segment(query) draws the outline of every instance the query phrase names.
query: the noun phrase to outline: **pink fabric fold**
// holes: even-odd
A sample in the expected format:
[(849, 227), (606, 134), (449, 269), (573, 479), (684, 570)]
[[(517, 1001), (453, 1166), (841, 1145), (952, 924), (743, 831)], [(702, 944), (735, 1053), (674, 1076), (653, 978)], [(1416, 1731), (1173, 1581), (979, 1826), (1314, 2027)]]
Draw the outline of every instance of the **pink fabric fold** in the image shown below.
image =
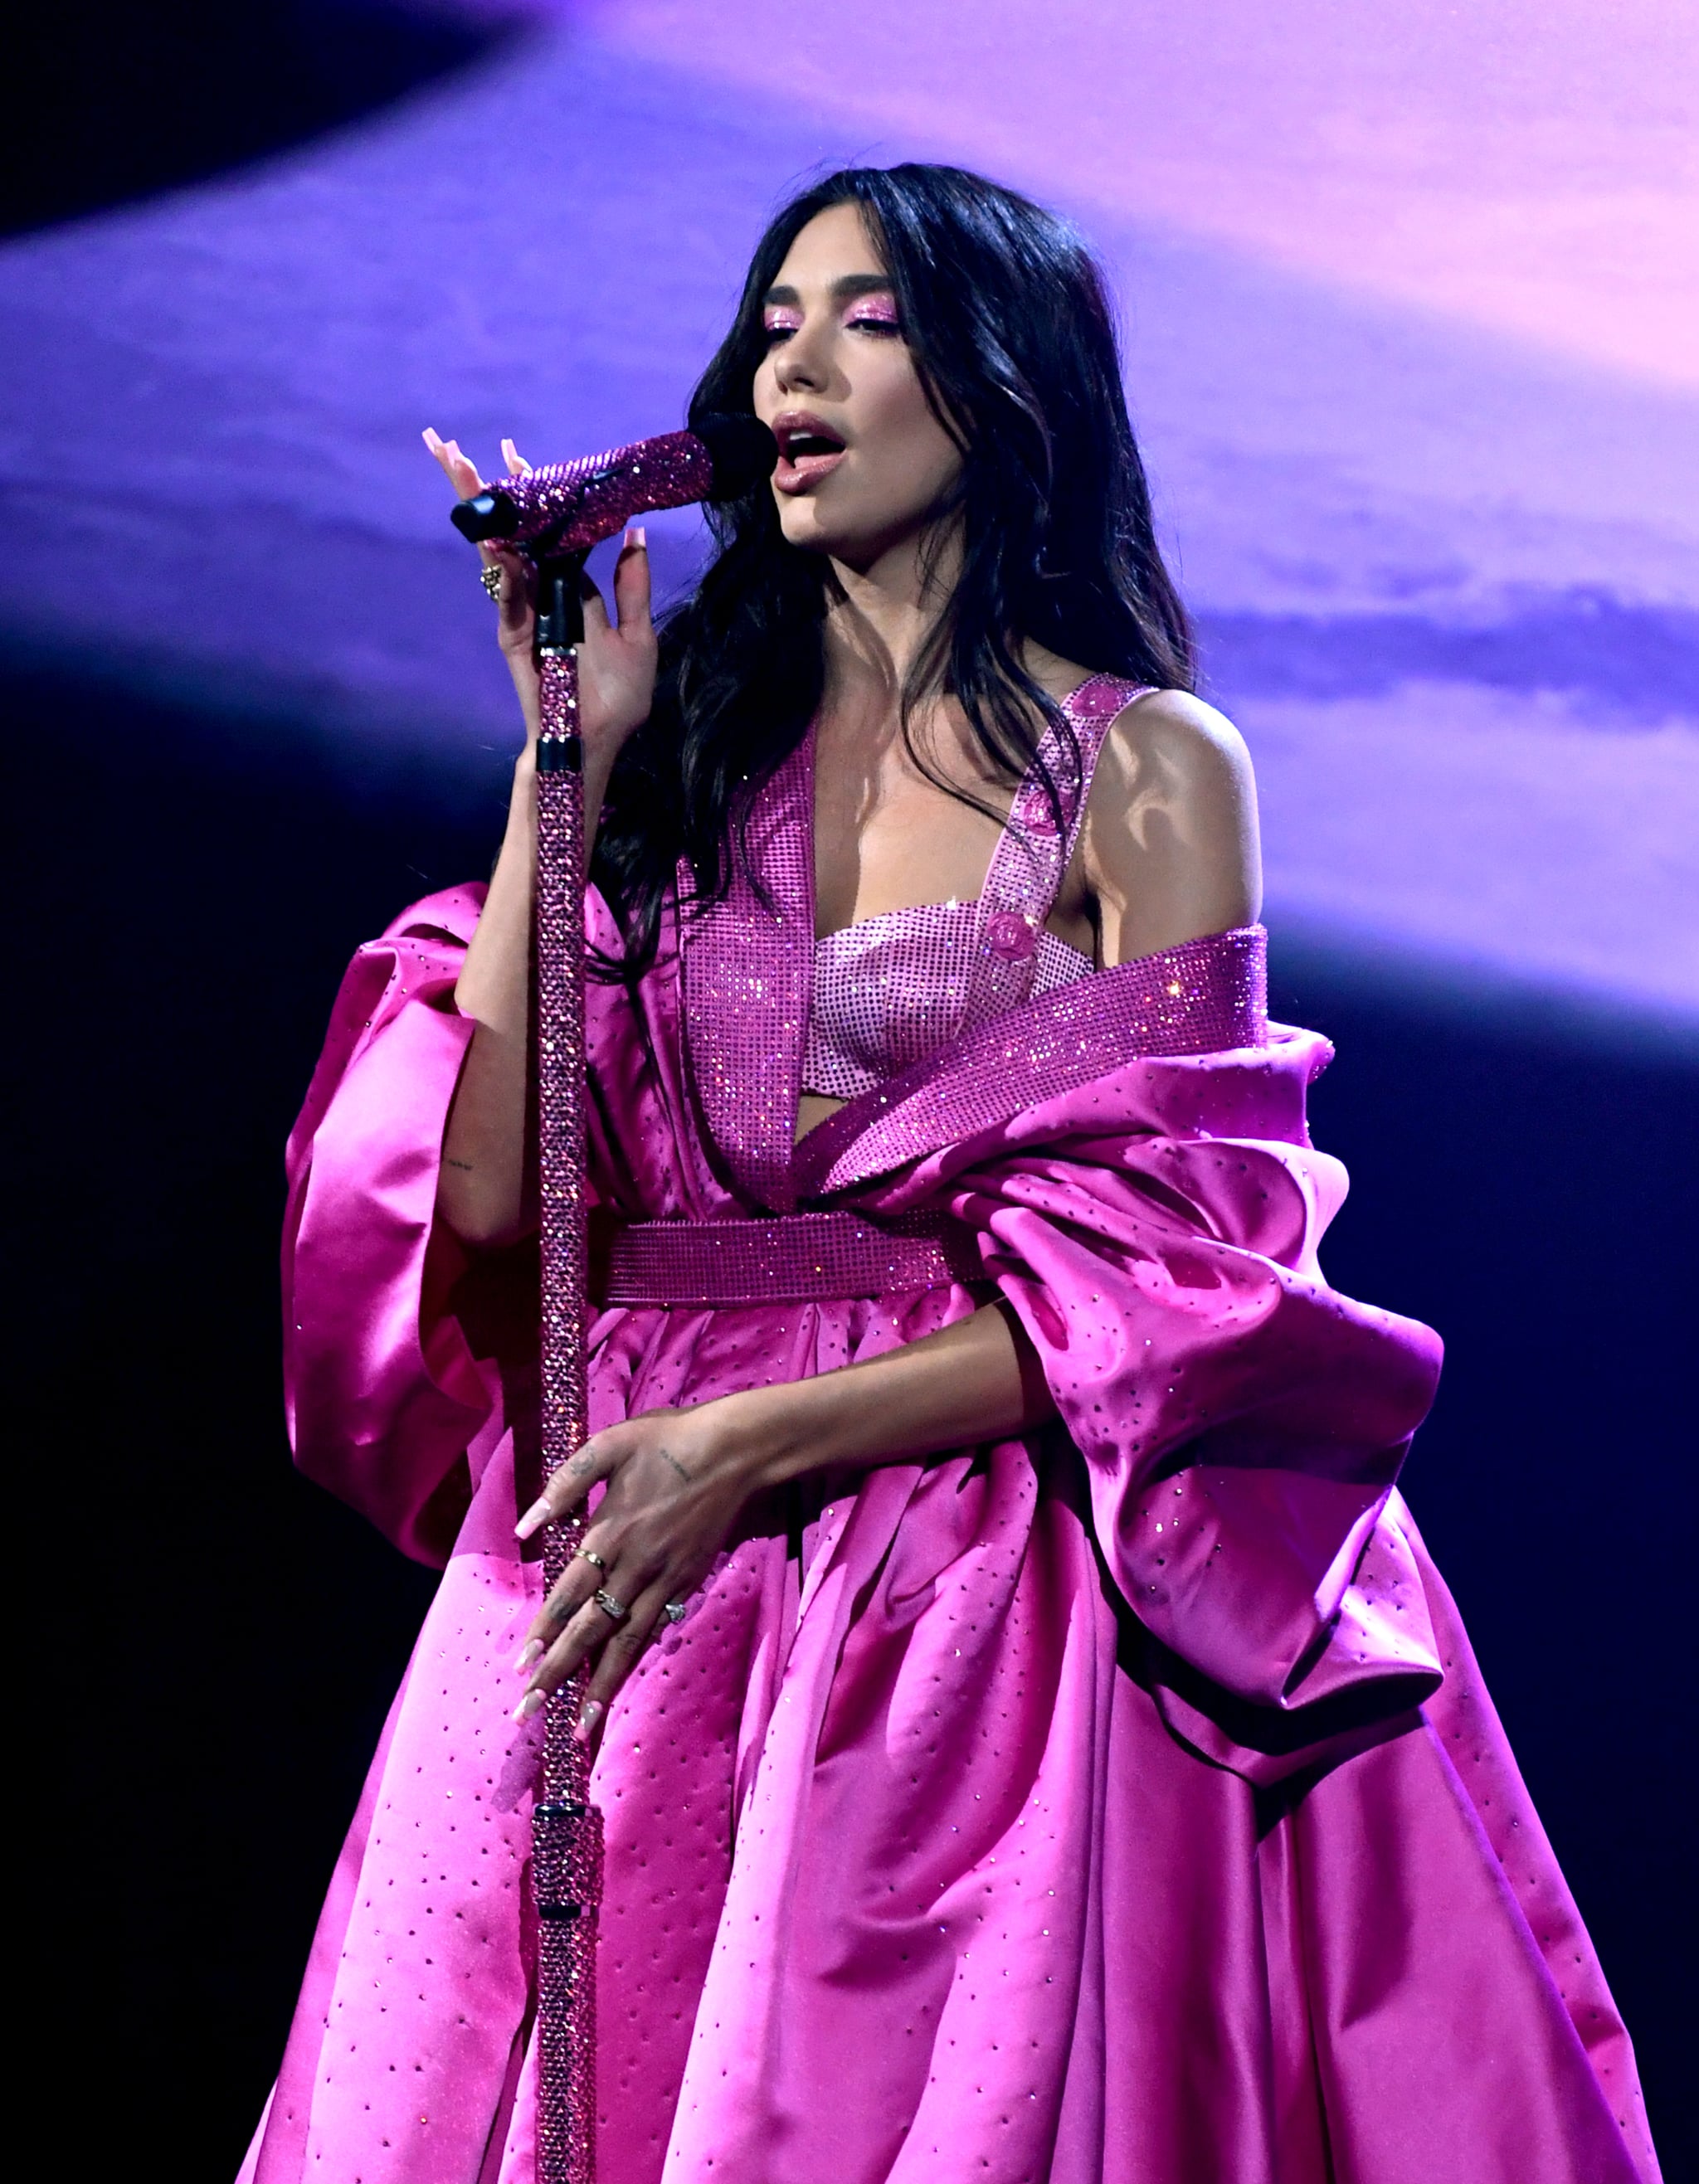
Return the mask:
[(355, 956), (335, 1002), (326, 1045), (287, 1150), (288, 1195), (283, 1252), (284, 1368), (289, 1432), (300, 1468), (351, 1503), (413, 1557), (441, 1566), (467, 1508), (465, 1451), (492, 1408), (492, 1395), (457, 1319), (437, 1307), (465, 1263), (452, 1239), (436, 1234), (435, 1207), (445, 1120), (474, 1026), (454, 1009), (454, 985), (485, 893), (472, 887), (447, 891), (413, 907)]
[[(888, 1107), (867, 1100), (860, 1136), (838, 1129), (827, 1177), (865, 1167), (868, 1137), (885, 1160), (906, 1149), (908, 1162), (848, 1194), (856, 1209), (877, 1217), (941, 1205), (983, 1234), (987, 1267), (1021, 1316), (1089, 1480), (1096, 1534), (1111, 1574), (1142, 1624), (1193, 1673), (1161, 1700), (1171, 1723), (1218, 1762), (1269, 1781), (1359, 1737), (1375, 1715), (1418, 1704), (1441, 1674), (1407, 1546), (1386, 1499), (1437, 1384), (1440, 1346), (1429, 1329), (1335, 1293), (1321, 1277), (1318, 1243), (1345, 1191), (1340, 1165), (1307, 1143), (1303, 1093), (1329, 1050), (1310, 1034), (1278, 1032), (1268, 1047), (1206, 1057), (1139, 1056), (1043, 1097), (1058, 1075), (1053, 1007), (1044, 1001), (1013, 1014), (995, 1027), (1003, 1054), (986, 1117), (961, 1138), (946, 1137), (983, 1067), (971, 1048), (894, 1087)], [(1123, 1019), (1111, 977), (1066, 995), (1070, 1052), (1095, 1060)], [(1206, 1685), (1282, 1719), (1223, 1704), (1207, 1729), (1198, 1700)]]

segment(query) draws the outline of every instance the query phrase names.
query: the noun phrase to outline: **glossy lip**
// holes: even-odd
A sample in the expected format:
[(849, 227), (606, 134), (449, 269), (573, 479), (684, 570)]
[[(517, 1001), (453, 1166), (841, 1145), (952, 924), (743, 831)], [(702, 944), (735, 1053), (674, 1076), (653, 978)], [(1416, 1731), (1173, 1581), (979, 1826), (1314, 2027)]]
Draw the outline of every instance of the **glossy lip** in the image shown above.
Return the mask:
[[(780, 445), (780, 459), (773, 474), (774, 484), (782, 493), (796, 493), (811, 489), (839, 465), (847, 451), (843, 433), (815, 413), (788, 410), (772, 420), (772, 428)], [(793, 460), (787, 450), (791, 436), (819, 435), (841, 443), (837, 452), (828, 454), (811, 454)]]

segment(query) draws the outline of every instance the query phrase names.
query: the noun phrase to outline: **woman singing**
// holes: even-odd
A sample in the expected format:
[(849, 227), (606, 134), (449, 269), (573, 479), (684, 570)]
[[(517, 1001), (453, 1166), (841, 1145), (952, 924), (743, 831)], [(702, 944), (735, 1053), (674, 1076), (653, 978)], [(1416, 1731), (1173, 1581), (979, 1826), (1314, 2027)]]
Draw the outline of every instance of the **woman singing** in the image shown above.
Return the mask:
[[(642, 533), (630, 534), (581, 653), (587, 808), (596, 827), (587, 920), (597, 1308), (589, 1340), (593, 1437), (538, 1499), (535, 1217), (526, 1089), (538, 695), (522, 563), (499, 554), (501, 638), (528, 727), (493, 879), (421, 902), (355, 958), (292, 1150), (286, 1327), (298, 1461), (445, 1576), (389, 1719), (330, 1895), (279, 2081), (243, 2176), (263, 2184), (529, 2184), (535, 2144), (527, 1814), (543, 1696), (582, 1664), (607, 1847), (598, 1973), (600, 2184), (1643, 2184), (1656, 2176), (1628, 2042), (1441, 1584), (1394, 1484), (1440, 1366), (1429, 1330), (1329, 1290), (1316, 1253), (1345, 1181), (1303, 1122), (1324, 1040), (1267, 1022), (1253, 778), (1234, 728), (1195, 694), (1188, 627), (1157, 549), (1100, 277), (1070, 231), (1013, 193), (949, 168), (838, 173), (773, 221), (697, 401), (772, 426), (777, 473), (716, 515), (718, 558), (656, 633)], [(539, 1528), (587, 1500), (583, 1552), (543, 1598)], [(479, 483), (456, 444), (426, 437), (459, 495)]]

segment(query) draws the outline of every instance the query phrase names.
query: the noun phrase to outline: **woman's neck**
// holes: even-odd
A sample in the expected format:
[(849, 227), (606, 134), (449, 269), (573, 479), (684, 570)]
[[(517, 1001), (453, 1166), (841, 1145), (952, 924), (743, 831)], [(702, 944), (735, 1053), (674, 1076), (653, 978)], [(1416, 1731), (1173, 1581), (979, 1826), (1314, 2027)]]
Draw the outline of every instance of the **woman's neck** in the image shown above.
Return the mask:
[(961, 560), (959, 538), (952, 535), (938, 545), (918, 535), (894, 544), (860, 566), (833, 559), (835, 595), (828, 605), (823, 632), (827, 702), (859, 712), (871, 707), (883, 713), (894, 712), (911, 671), (950, 603)]
[[(832, 558), (835, 593), (827, 608), (823, 631), (826, 705), (833, 711), (894, 727), (911, 671), (950, 604), (961, 570), (960, 531), (953, 531), (929, 556), (924, 537), (903, 540), (860, 566)], [(1017, 649), (1025, 671), (1053, 697), (1061, 699), (1083, 679), (1087, 671), (1028, 638)]]

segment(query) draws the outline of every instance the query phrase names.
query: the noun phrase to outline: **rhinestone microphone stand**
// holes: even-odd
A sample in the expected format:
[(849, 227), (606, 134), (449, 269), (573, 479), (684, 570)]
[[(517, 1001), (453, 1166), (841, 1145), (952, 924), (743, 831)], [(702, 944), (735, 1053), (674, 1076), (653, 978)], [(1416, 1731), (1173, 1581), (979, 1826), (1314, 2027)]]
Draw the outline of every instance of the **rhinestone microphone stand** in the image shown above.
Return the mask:
[[(577, 654), (583, 638), (582, 584), (587, 552), (637, 512), (737, 497), (771, 476), (779, 451), (771, 432), (749, 414), (694, 416), (691, 428), (511, 477), (464, 499), (452, 513), (456, 529), (474, 543), (501, 539), (528, 555), (536, 567), (536, 648), (542, 692), (537, 772), (536, 1040), (542, 1243), (542, 1462), (549, 1477), (588, 1438), (586, 1339), (588, 1291), (585, 1110), (584, 948), (585, 839)], [(602, 1819), (588, 1799), (589, 1753), (573, 1734), (588, 1671), (551, 1696), (543, 1715), (542, 1777), (534, 1812), (533, 1880), (538, 1923), (538, 2184), (593, 2184), (595, 2165), (595, 1941), (602, 1868)], [(545, 1530), (543, 1571), (551, 1591), (579, 1548), (585, 1524), (581, 1515)]]
[[(577, 647), (582, 639), (582, 553), (543, 557), (538, 564), (537, 649), (541, 685), (541, 726), (537, 755), (536, 1034), (542, 1262), (542, 1463), (549, 1477), (588, 1438), (586, 1347), (588, 1263), (585, 1122), (584, 942), (585, 838)], [(543, 1715), (542, 1772), (533, 1816), (533, 1886), (538, 1925), (537, 2184), (593, 2184), (595, 2170), (595, 1952), (602, 1871), (602, 1819), (588, 1797), (590, 1751), (573, 1734), (588, 1668), (550, 1696)], [(585, 1527), (582, 1513), (546, 1528), (543, 1580), (551, 1590), (577, 1550)]]

